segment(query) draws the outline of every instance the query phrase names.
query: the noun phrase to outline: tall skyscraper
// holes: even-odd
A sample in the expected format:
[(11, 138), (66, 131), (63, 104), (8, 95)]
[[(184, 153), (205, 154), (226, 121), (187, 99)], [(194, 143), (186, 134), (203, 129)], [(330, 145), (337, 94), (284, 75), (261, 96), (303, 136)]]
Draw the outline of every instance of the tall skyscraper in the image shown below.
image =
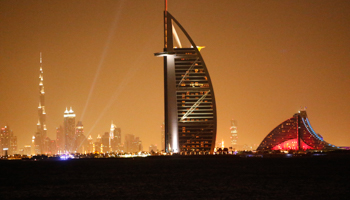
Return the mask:
[(36, 153), (35, 140), (35, 136), (32, 136), (31, 150), (31, 155), (35, 155)]
[(13, 134), (12, 130), (7, 126), (4, 126), (6, 127), (1, 128), (0, 137), (0, 154), (1, 156), (10, 155), (12, 154), (11, 149), (11, 145), (10, 145)]
[(122, 150), (121, 135), (121, 128), (119, 128), (112, 122), (110, 130), (109, 138), (110, 152), (120, 152)]
[(25, 144), (24, 149), (23, 155), (31, 156), (31, 145), (26, 145)]
[(84, 153), (85, 151), (86, 145), (87, 143), (86, 138), (84, 134), (84, 128), (82, 122), (83, 121), (78, 121), (77, 125), (76, 126), (75, 140), (76, 144), (75, 145), (76, 149), (75, 151), (79, 153)]
[[(209, 73), (200, 52), (202, 48), (196, 45), (182, 26), (167, 10), (167, 3), (166, 3), (164, 15), (164, 51), (159, 53), (155, 53), (155, 56), (160, 56), (164, 57), (164, 88), (165, 94), (164, 98), (165, 104), (165, 146), (166, 152), (172, 152), (176, 153), (183, 152), (192, 152), (213, 153), (215, 145), (217, 123), (216, 108), (214, 92)], [(192, 46), (190, 47), (182, 47), (181, 43), (176, 30), (175, 25), (179, 28)], [(172, 40), (175, 38), (176, 42)]]
[(89, 135), (88, 140), (87, 138), (88, 142), (86, 152), (89, 153), (93, 153), (94, 151), (94, 146), (93, 139), (91, 135)]
[(101, 140), (102, 146), (102, 153), (109, 153), (110, 151), (109, 145), (110, 137), (109, 135), (111, 134), (108, 132), (104, 132), (106, 133), (102, 136)]
[(93, 152), (98, 152), (102, 153), (103, 152), (102, 145), (102, 139), (100, 134), (98, 134), (96, 141), (94, 144), (93, 148)]
[(64, 125), (65, 143), (65, 152), (74, 153), (75, 151), (75, 118), (76, 116), (73, 111), (71, 107), (69, 111), (68, 111), (67, 107), (66, 110), (64, 113)]
[(60, 126), (56, 128), (56, 137), (57, 153), (59, 154), (63, 154), (65, 151), (65, 135), (63, 127), (60, 124)]
[(35, 135), (35, 153), (38, 154), (43, 154), (46, 148), (45, 145), (46, 131), (47, 133), (46, 124), (46, 120), (45, 101), (45, 94), (43, 81), (43, 77), (42, 58), (42, 54), (40, 51), (40, 63), (39, 82), (39, 97), (38, 116), (37, 131)]
[(139, 137), (135, 137), (135, 136), (131, 134), (127, 134), (125, 137), (124, 146), (124, 151), (127, 152), (133, 153), (138, 152), (143, 150), (142, 143)]
[(233, 149), (237, 149), (237, 143), (238, 139), (237, 130), (237, 121), (233, 119), (231, 121), (230, 132), (231, 138), (230, 136), (231, 142), (231, 146)]
[(17, 136), (11, 135), (10, 142), (10, 147), (9, 152), (12, 154), (10, 155), (17, 154), (18, 154), (17, 147)]
[(114, 125), (112, 120), (109, 136), (109, 150), (110, 152), (115, 151), (115, 144), (114, 137), (115, 127), (116, 129), (115, 123)]
[(57, 149), (56, 140), (52, 140), (48, 137), (46, 137), (45, 140), (45, 154), (52, 155), (57, 153)]

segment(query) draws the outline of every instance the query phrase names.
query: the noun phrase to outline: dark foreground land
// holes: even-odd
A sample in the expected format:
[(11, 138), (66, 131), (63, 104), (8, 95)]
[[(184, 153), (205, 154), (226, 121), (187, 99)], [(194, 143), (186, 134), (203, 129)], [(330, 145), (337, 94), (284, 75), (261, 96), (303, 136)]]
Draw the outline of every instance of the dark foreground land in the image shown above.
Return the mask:
[(0, 199), (350, 199), (350, 156), (331, 157), (325, 156), (321, 157), (281, 158), (241, 158), (227, 155), (225, 156), (189, 156), (155, 157), (128, 159), (98, 159), (55, 161), (0, 161)]

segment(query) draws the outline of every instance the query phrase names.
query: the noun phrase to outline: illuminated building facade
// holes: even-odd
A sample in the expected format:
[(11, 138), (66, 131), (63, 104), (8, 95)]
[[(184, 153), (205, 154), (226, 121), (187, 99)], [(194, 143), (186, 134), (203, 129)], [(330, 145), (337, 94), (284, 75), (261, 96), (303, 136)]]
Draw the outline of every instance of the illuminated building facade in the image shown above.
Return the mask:
[(26, 145), (24, 146), (23, 155), (25, 155), (30, 156), (31, 154), (31, 145)]
[(237, 149), (238, 134), (237, 133), (237, 121), (232, 119), (231, 121), (230, 132), (231, 138), (230, 136), (231, 142), (231, 146), (233, 149)]
[(307, 116), (306, 110), (304, 109), (295, 114), (294, 114), (292, 118), (288, 119), (280, 124), (268, 134), (258, 147), (257, 150), (259, 151), (282, 150), (298, 150), (302, 151), (309, 150), (335, 150), (340, 148), (326, 142), (321, 135), (315, 132), (312, 127)]
[(110, 152), (118, 152), (122, 150), (121, 135), (121, 128), (119, 128), (112, 122), (110, 130), (109, 142), (110, 148)]
[(131, 134), (127, 134), (125, 137), (124, 146), (124, 151), (126, 152), (133, 153), (137, 152), (142, 151), (143, 147), (142, 149), (142, 143), (139, 138), (140, 137), (135, 137), (135, 136)]
[(76, 124), (75, 141), (75, 151), (79, 153), (83, 153), (85, 152), (86, 144), (86, 138), (84, 134), (84, 127), (82, 123), (82, 121), (78, 121), (77, 126)]
[(36, 153), (35, 140), (35, 136), (32, 136), (31, 150), (31, 155), (35, 155)]
[(45, 101), (45, 94), (43, 80), (43, 76), (42, 59), (42, 55), (40, 52), (40, 64), (39, 83), (39, 97), (38, 116), (37, 131), (35, 134), (35, 153), (38, 154), (42, 154), (46, 151), (45, 141), (47, 129), (46, 128), (46, 120)]
[(11, 155), (11, 147), (10, 145), (13, 134), (12, 130), (7, 126), (1, 128), (0, 137), (0, 155), (3, 156), (7, 155)]
[[(186, 153), (192, 152), (213, 153), (215, 144), (217, 123), (216, 108), (214, 92), (210, 77), (206, 66), (200, 52), (203, 47), (198, 47), (196, 45), (182, 26), (167, 10), (167, 3), (164, 15), (164, 52), (155, 53), (155, 56), (164, 57), (164, 62), (165, 120), (165, 152)], [(182, 47), (182, 46), (175, 28), (176, 25), (185, 36), (191, 45), (191, 47)]]
[(94, 142), (93, 148), (93, 152), (96, 153), (102, 153), (103, 149), (102, 148), (102, 140), (100, 134), (98, 134), (96, 141), (97, 142)]
[(64, 128), (65, 142), (65, 146), (64, 151), (67, 152), (73, 153), (75, 150), (75, 118), (76, 116), (73, 111), (71, 107), (69, 111), (68, 111), (67, 107), (64, 113)]
[(89, 153), (93, 153), (94, 151), (94, 146), (93, 139), (91, 135), (89, 135), (88, 140), (87, 138), (88, 142), (86, 152)]
[(17, 136), (13, 136), (13, 134), (10, 139), (10, 151), (11, 155), (19, 153), (17, 151)]
[(60, 126), (56, 128), (56, 141), (57, 149), (57, 153), (62, 154), (64, 153), (65, 147), (65, 137), (64, 130), (62, 126)]
[(109, 138), (110, 138), (109, 135), (110, 133), (108, 132), (104, 132), (106, 133), (102, 136), (101, 140), (102, 146), (102, 151), (100, 152), (104, 153), (108, 153), (110, 152), (109, 141), (110, 141)]
[(46, 137), (45, 140), (45, 145), (46, 149), (45, 154), (46, 154), (50, 155), (55, 154), (57, 153), (57, 149), (56, 140), (52, 140), (48, 137)]

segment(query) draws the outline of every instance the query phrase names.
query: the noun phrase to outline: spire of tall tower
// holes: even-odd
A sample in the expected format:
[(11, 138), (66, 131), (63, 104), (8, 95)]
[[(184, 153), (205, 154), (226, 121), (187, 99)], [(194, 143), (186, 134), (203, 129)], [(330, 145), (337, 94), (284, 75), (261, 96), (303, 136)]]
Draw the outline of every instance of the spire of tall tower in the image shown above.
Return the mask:
[(112, 119), (110, 131), (114, 131), (116, 126), (115, 125), (114, 123), (113, 125), (113, 121)]
[(38, 110), (39, 108), (38, 116), (37, 131), (35, 139), (36, 147), (35, 145), (35, 150), (36, 154), (42, 154), (48, 151), (47, 150), (45, 143), (46, 133), (47, 132), (46, 125), (46, 120), (45, 101), (44, 94), (45, 94), (43, 81), (43, 77), (42, 58), (42, 54), (40, 51), (40, 57), (39, 64), (40, 62), (39, 81), (39, 103)]

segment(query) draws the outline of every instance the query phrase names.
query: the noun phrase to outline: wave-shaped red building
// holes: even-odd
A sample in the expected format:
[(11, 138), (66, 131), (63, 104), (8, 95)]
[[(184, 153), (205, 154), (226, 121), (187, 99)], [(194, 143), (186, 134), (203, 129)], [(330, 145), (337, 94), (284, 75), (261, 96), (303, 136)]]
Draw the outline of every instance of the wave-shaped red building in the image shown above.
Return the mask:
[(292, 118), (288, 119), (280, 124), (275, 128), (266, 136), (257, 149), (258, 151), (281, 150), (335, 150), (340, 148), (325, 141), (322, 136), (314, 131), (311, 125), (307, 116), (306, 110), (302, 110), (295, 114), (294, 114)]

